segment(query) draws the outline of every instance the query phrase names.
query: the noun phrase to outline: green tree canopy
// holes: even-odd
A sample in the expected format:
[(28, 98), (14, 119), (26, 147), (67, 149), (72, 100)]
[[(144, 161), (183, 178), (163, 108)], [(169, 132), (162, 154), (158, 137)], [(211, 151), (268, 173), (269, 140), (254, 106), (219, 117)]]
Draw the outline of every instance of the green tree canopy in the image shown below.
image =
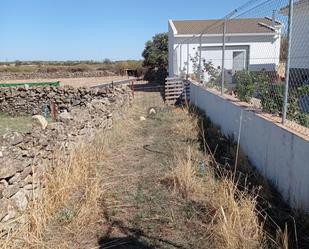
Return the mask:
[(144, 51), (143, 51), (142, 55), (144, 58), (144, 66), (154, 69), (157, 68), (163, 68), (167, 69), (168, 61), (168, 37), (167, 33), (160, 33), (155, 35), (152, 39), (152, 40), (146, 42)]
[(156, 80), (162, 82), (164, 82), (166, 75), (167, 77), (168, 61), (168, 34), (166, 33), (160, 33), (155, 35), (152, 39), (152, 40), (146, 42), (144, 51), (143, 51), (142, 55), (144, 58), (143, 66), (148, 68), (148, 71), (146, 72), (145, 79), (148, 80)]

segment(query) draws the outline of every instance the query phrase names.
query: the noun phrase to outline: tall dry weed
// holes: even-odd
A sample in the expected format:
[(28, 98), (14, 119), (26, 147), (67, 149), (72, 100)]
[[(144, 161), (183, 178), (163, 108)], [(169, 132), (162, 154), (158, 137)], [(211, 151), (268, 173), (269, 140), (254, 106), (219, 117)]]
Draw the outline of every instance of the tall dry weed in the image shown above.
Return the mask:
[[(242, 192), (239, 189), (233, 175), (225, 172), (218, 173), (219, 168), (213, 168), (218, 162), (213, 162), (214, 156), (207, 154), (209, 147), (204, 145), (206, 155), (201, 155), (198, 147), (193, 145), (189, 142), (186, 148), (178, 148), (174, 150), (175, 158), (169, 178), (173, 178), (173, 186), (174, 190), (181, 194), (189, 203), (193, 203), (199, 207), (197, 210), (199, 219), (196, 222), (204, 233), (207, 240), (205, 244), (210, 245), (214, 248), (226, 248), (230, 249), (245, 248), (251, 249), (268, 248), (270, 244), (275, 248), (279, 248), (281, 243), (274, 240), (267, 235), (264, 230), (264, 223), (267, 217), (262, 217), (257, 208), (257, 203), (258, 191), (248, 190), (247, 186), (242, 186)], [(186, 111), (179, 111), (183, 121), (174, 127), (173, 133), (182, 135), (191, 140), (197, 140), (197, 133), (191, 132), (197, 129), (198, 121), (196, 117), (185, 117), (189, 115)], [(282, 239), (282, 233), (280, 235)]]
[[(96, 223), (99, 212), (98, 200), (102, 192), (99, 185), (100, 179), (98, 168), (98, 164), (105, 158), (106, 144), (105, 135), (99, 134), (91, 141), (80, 141), (67, 159), (64, 151), (59, 151), (55, 153), (53, 162), (50, 166), (50, 170), (44, 175), (42, 183), (44, 187), (39, 195), (36, 195), (29, 207), (27, 213), (23, 216), (28, 222), (17, 230), (14, 234), (1, 241), (2, 248), (42, 248), (46, 248), (50, 245), (58, 246), (58, 248), (66, 248), (67, 242), (63, 242), (65, 236), (56, 232), (58, 228), (74, 231), (74, 236), (78, 237), (87, 229)], [(46, 231), (47, 228), (52, 231)]]

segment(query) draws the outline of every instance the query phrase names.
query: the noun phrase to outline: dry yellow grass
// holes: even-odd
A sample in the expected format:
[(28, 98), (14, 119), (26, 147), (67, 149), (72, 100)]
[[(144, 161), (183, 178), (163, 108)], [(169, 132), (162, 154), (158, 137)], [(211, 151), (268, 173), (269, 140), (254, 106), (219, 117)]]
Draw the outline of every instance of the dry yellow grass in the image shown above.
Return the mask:
[[(44, 176), (44, 188), (41, 196), (35, 198), (24, 217), (29, 221), (27, 226), (23, 226), (14, 234), (1, 243), (1, 248), (72, 248), (72, 241), (76, 240), (80, 241), (85, 238), (85, 233), (94, 227), (97, 221), (99, 212), (98, 200), (102, 192), (100, 191), (99, 184), (100, 178), (98, 172), (98, 163), (104, 160), (105, 154), (106, 141), (102, 135), (98, 135), (94, 140), (89, 143), (81, 141), (71, 153), (68, 159), (64, 159), (63, 151), (58, 151), (55, 155), (51, 170)], [(66, 236), (67, 232), (71, 236)]]
[[(191, 115), (184, 109), (176, 109), (167, 114), (161, 114), (168, 126), (167, 131), (163, 134), (171, 149), (171, 154), (165, 163), (171, 167), (167, 177), (173, 190), (172, 194), (157, 180), (158, 190), (164, 188), (171, 198), (156, 200), (166, 212), (165, 205), (170, 206), (179, 201), (175, 207), (171, 207), (169, 222), (173, 222), (174, 228), (165, 223), (161, 224), (167, 234), (174, 232), (167, 229), (174, 229), (177, 235), (177, 224), (190, 224), (185, 231), (191, 234), (200, 233), (203, 237), (203, 242), (199, 241), (196, 248), (241, 249), (269, 248), (270, 243), (275, 248), (288, 248), (288, 233), (287, 229), (283, 232), (278, 229), (278, 235), (276, 239), (271, 238), (264, 232), (264, 222), (267, 217), (262, 217), (257, 208), (257, 191), (244, 190), (240, 191), (234, 183), (234, 176), (218, 171), (212, 155), (200, 150), (198, 138), (198, 118)], [(30, 220), (29, 226), (25, 226), (5, 240), (0, 241), (1, 248), (54, 248), (58, 249), (71, 248), (97, 248), (96, 230), (100, 229), (97, 224), (103, 219), (101, 212), (105, 207), (100, 207), (100, 199), (106, 190), (109, 183), (105, 181), (101, 170), (114, 172), (110, 179), (132, 174), (127, 169), (131, 166), (129, 162), (135, 154), (117, 155), (127, 166), (123, 163), (124, 171), (120, 173), (104, 164), (105, 159), (110, 157), (111, 150), (115, 151), (124, 145), (132, 144), (137, 132), (146, 132), (140, 129), (141, 125), (147, 127), (147, 122), (154, 124), (159, 124), (155, 119), (144, 122), (139, 121), (139, 116), (145, 111), (138, 108), (133, 108), (131, 118), (115, 124), (113, 130), (98, 134), (92, 141), (81, 141), (72, 152), (67, 160), (63, 160), (64, 156), (60, 150), (56, 155), (51, 169), (45, 176), (44, 189), (41, 197), (34, 200), (25, 217)], [(182, 205), (191, 206), (195, 213), (193, 218), (181, 223), (173, 216), (184, 215), (177, 208)], [(126, 217), (134, 214), (133, 209), (137, 203), (135, 198), (133, 204), (123, 205), (121, 197), (116, 205), (118, 213), (124, 212)], [(140, 189), (138, 198), (143, 204), (143, 189)], [(144, 175), (132, 176), (132, 184)], [(129, 185), (130, 181), (126, 180), (125, 185), (126, 189), (135, 189)], [(153, 130), (147, 136), (151, 137), (157, 133)], [(132, 145), (142, 147), (143, 143)], [(136, 210), (142, 211), (141, 204)], [(130, 212), (125, 210), (125, 206), (130, 208)], [(143, 149), (140, 156), (145, 157)], [(137, 161), (131, 160), (135, 166)], [(14, 244), (17, 240), (19, 238), (19, 244)], [(155, 172), (153, 168), (151, 179)], [(154, 222), (149, 218), (148, 223)], [(151, 186), (156, 189), (156, 184)], [(143, 175), (148, 171), (142, 171)], [(116, 188), (112, 184), (111, 189)], [(207, 147), (204, 140), (204, 147)]]
[[(267, 235), (264, 230), (264, 221), (267, 217), (261, 217), (257, 208), (257, 191), (250, 191), (245, 186), (241, 186), (246, 190), (240, 191), (234, 181), (234, 176), (222, 171), (221, 173), (211, 165), (216, 165), (210, 155), (201, 155), (200, 151), (195, 147), (189, 145), (183, 150), (175, 150), (176, 153), (173, 167), (169, 177), (173, 179), (173, 183), (174, 191), (178, 191), (187, 201), (197, 203), (200, 207), (199, 216), (201, 220), (200, 227), (207, 236), (207, 242), (211, 244), (213, 248), (225, 248), (229, 249), (246, 248), (273, 248), (288, 248), (288, 239), (287, 232), (278, 231), (278, 237), (277, 241)], [(178, 123), (175, 127), (174, 133), (183, 134), (192, 138), (196, 129), (197, 119), (191, 117), (186, 118), (186, 122)], [(184, 109), (179, 115), (185, 116), (188, 115)], [(206, 167), (200, 169), (202, 161)]]

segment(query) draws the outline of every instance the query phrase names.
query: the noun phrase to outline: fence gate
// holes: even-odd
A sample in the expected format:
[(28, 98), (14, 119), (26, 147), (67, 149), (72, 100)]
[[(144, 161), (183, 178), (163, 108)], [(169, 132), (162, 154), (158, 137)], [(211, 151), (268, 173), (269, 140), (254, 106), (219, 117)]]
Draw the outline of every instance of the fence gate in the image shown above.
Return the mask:
[(184, 102), (189, 101), (190, 95), (190, 91), (189, 82), (183, 79), (179, 78), (166, 78), (165, 87), (165, 102), (168, 104), (172, 105), (184, 103)]

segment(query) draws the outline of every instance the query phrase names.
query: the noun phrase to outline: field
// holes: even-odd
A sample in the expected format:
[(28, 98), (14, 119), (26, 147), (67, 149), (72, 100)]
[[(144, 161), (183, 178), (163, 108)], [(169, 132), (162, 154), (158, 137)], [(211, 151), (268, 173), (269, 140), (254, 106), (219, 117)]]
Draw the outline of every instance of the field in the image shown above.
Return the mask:
[(31, 116), (27, 116), (11, 117), (9, 115), (2, 113), (0, 113), (0, 137), (6, 133), (10, 131), (25, 132), (29, 131), (31, 128)]
[(114, 62), (107, 60), (100, 62), (82, 61), (72, 62), (26, 62), (4, 63), (0, 63), (0, 83), (17, 83), (40, 82), (60, 81), (64, 85), (68, 85), (77, 87), (82, 86), (91, 86), (104, 83), (126, 79), (128, 78), (127, 74), (127, 70), (141, 70), (141, 61), (118, 61)]

